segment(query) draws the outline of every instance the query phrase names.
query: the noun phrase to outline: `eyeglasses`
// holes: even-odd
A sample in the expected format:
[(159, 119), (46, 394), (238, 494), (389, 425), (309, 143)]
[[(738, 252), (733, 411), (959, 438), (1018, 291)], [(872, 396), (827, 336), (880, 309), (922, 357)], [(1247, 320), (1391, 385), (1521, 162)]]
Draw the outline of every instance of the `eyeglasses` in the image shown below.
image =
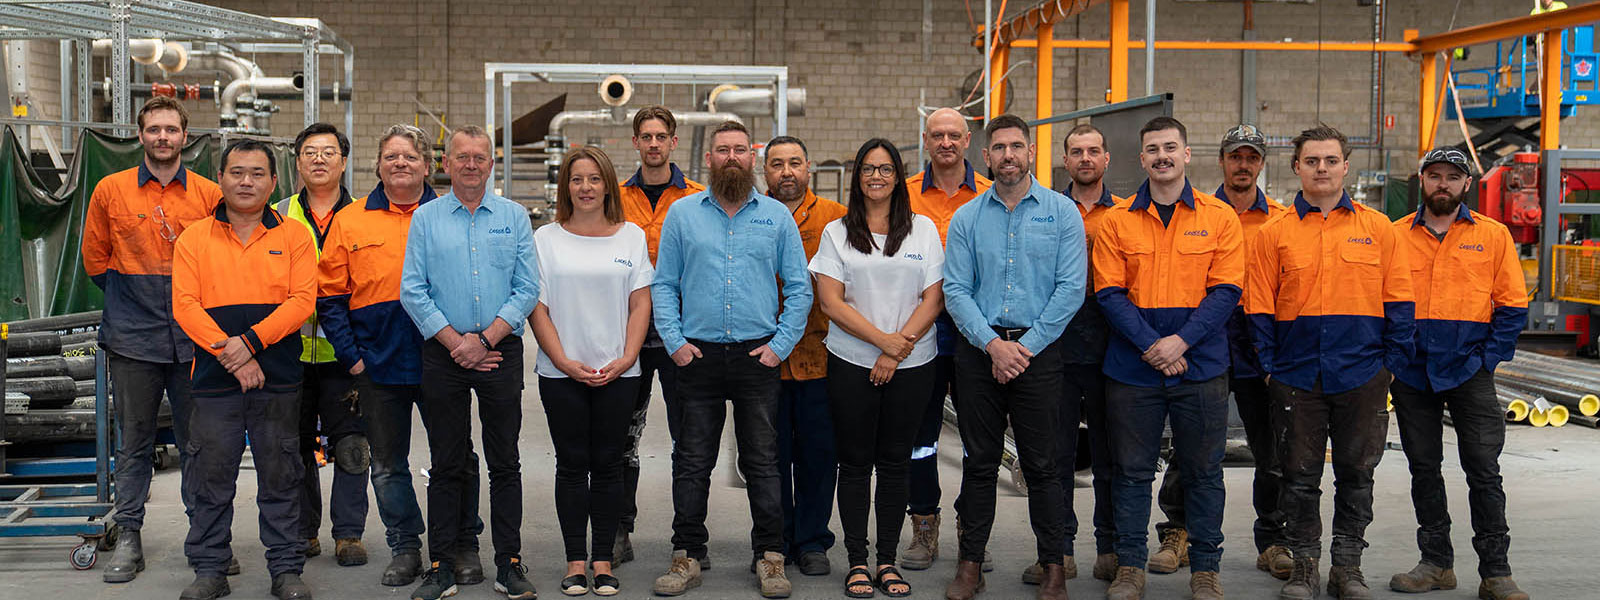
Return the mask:
[(859, 173), (864, 177), (869, 177), (875, 174), (888, 178), (893, 178), (897, 172), (893, 164), (885, 164), (881, 165), (859, 165)]
[(307, 149), (302, 150), (299, 154), (302, 158), (312, 159), (319, 158), (328, 161), (343, 154), (336, 148), (325, 148), (318, 151)]
[(162, 205), (156, 205), (153, 210), (153, 214), (155, 217), (159, 226), (159, 233), (163, 239), (169, 242), (175, 242), (178, 234), (175, 229), (167, 219), (167, 214)]

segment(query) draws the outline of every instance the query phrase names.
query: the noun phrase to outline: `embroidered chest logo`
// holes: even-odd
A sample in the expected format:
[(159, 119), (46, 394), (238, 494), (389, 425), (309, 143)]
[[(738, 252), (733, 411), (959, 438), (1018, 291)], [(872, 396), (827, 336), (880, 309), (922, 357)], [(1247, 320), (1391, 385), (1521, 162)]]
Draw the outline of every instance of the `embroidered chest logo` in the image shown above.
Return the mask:
[(1031, 218), (1032, 222), (1045, 223), (1052, 223), (1056, 221), (1053, 215), (1049, 215), (1047, 216), (1036, 216)]
[(1194, 230), (1186, 231), (1182, 234), (1186, 236), (1203, 237), (1209, 237), (1209, 231), (1204, 229), (1199, 230)]
[(268, 253), (270, 255), (281, 255), (284, 253), (280, 250), (269, 250)]
[(1467, 251), (1480, 252), (1480, 253), (1485, 251), (1484, 245), (1480, 244), (1462, 244), (1458, 246), (1458, 249)]
[(1347, 238), (1347, 243), (1367, 245), (1371, 245), (1374, 243), (1372, 237), (1359, 238), (1355, 237)]
[(910, 260), (919, 261), (923, 261), (924, 259), (923, 255), (918, 253), (905, 253), (901, 257)]
[(614, 259), (613, 261), (615, 264), (619, 264), (629, 268), (633, 267), (632, 261), (624, 258), (619, 257)]
[(487, 231), (491, 234), (500, 235), (507, 235), (511, 234), (511, 226), (505, 226), (503, 227), (497, 227), (491, 228)]
[(772, 219), (769, 218), (765, 219), (751, 219), (750, 222), (751, 224), (768, 226), (775, 226), (775, 223)]

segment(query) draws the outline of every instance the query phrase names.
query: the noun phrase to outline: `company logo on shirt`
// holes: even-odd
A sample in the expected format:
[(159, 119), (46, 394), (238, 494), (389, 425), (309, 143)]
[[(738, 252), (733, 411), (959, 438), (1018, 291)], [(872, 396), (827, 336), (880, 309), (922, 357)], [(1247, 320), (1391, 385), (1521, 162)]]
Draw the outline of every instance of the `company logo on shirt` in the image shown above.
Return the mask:
[(630, 260), (620, 257), (616, 257), (613, 262), (617, 264), (623, 265), (629, 268), (633, 268), (633, 264)]
[(280, 250), (270, 250), (268, 251), (269, 255), (281, 255), (284, 253)]
[(1370, 237), (1360, 238), (1352, 237), (1347, 239), (1348, 244), (1349, 243), (1355, 244), (1372, 245), (1374, 240)]
[(765, 219), (751, 219), (750, 223), (752, 224), (769, 226), (773, 226), (776, 224), (772, 219), (769, 218)]
[(920, 261), (924, 260), (923, 254), (915, 253), (906, 253), (901, 256), (909, 260)]
[(507, 235), (511, 234), (511, 229), (508, 225), (504, 227), (495, 228), (491, 228), (487, 231), (491, 234), (502, 235)]
[(1458, 246), (1459, 249), (1464, 250), (1478, 252), (1483, 252), (1486, 250), (1482, 244), (1462, 244)]
[(1185, 231), (1183, 235), (1187, 236), (1204, 237), (1209, 236), (1209, 231), (1204, 229), (1198, 230)]
[(1036, 216), (1031, 219), (1033, 222), (1046, 223), (1053, 223), (1055, 220), (1054, 215), (1044, 216), (1045, 217)]

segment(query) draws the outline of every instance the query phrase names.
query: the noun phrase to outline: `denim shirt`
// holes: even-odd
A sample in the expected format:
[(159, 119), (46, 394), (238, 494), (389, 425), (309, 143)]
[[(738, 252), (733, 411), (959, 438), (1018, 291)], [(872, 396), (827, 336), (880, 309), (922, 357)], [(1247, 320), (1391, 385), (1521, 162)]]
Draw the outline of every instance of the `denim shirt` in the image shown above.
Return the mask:
[(700, 192), (673, 203), (663, 225), (652, 292), (654, 322), (668, 352), (675, 352), (691, 338), (719, 343), (732, 343), (772, 336), (769, 346), (781, 360), (787, 358), (802, 335), (813, 298), (805, 253), (795, 221), (782, 202), (753, 192), (731, 219), (709, 191)]
[(522, 335), (523, 325), (538, 300), (537, 262), (531, 224), (524, 207), (488, 191), (476, 211), (469, 211), (451, 192), (416, 209), (411, 222), (401, 281), (401, 303), (426, 340), (434, 337), (448, 325), (460, 333), (485, 331), (497, 316), (511, 325), (513, 335)]
[(945, 266), (946, 307), (961, 333), (980, 350), (998, 336), (991, 327), (1030, 328), (1018, 341), (1035, 355), (1057, 340), (1085, 300), (1087, 273), (1087, 249), (1082, 218), (1072, 200), (1033, 181), (1029, 193), (1010, 211), (991, 188), (957, 210), (950, 225)]

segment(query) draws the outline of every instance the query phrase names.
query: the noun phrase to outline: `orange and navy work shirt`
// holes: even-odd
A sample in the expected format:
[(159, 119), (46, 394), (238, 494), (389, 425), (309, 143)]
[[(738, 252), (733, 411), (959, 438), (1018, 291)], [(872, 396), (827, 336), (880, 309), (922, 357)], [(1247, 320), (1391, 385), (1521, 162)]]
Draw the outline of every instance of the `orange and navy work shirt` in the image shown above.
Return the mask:
[(665, 189), (653, 205), (643, 189), (642, 168), (620, 186), (622, 208), (625, 219), (637, 225), (645, 231), (648, 252), (652, 263), (656, 262), (660, 239), (661, 230), (670, 206), (679, 199), (704, 190), (706, 186), (686, 178), (681, 170), (674, 164), (669, 164), (671, 176)]
[(314, 238), (302, 227), (284, 223), (283, 218), (268, 206), (247, 242), (242, 242), (229, 222), (225, 206), (216, 207), (213, 217), (195, 223), (176, 241), (172, 280), (174, 315), (193, 343), (195, 359), (191, 373), (192, 396), (215, 397), (241, 394), (240, 382), (215, 359), (221, 351), (210, 346), (233, 336), (241, 336), (265, 376), (264, 390), (276, 393), (297, 392), (302, 379), (300, 325), (313, 313), (316, 293), (317, 253)]
[[(1227, 323), (1233, 378), (1261, 378), (1266, 374), (1261, 370), (1242, 302)], [(1247, 266), (1256, 235), (1264, 224), (1271, 219), (1289, 210), (1256, 187), (1256, 201), (1248, 208), (1237, 215), (1242, 229)], [(1225, 186), (1220, 186), (1214, 196), (1227, 202)]]
[(1326, 215), (1297, 194), (1291, 211), (1267, 222), (1258, 232), (1247, 269), (1245, 309), (1263, 371), (1276, 380), (1299, 389), (1335, 394), (1353, 390), (1377, 375), (1382, 367), (1396, 374), (1410, 362), (1414, 352), (1414, 297), (1407, 253), (1389, 220), (1379, 211), (1353, 203), (1347, 193)]
[[(1101, 221), (1093, 250), (1095, 294), (1113, 331), (1102, 370), (1108, 377), (1132, 386), (1161, 387), (1207, 380), (1227, 374), (1229, 353), (1224, 326), (1241, 297), (1245, 259), (1240, 225), (1231, 205), (1186, 185), (1168, 224), (1164, 224), (1145, 182), (1132, 199), (1113, 208)], [(1179, 376), (1165, 377), (1141, 358), (1158, 339), (1175, 334), (1190, 346), (1185, 355), (1189, 368)]]
[(174, 319), (172, 304), (172, 270), (174, 242), (187, 227), (210, 216), (222, 196), (218, 185), (188, 169), (180, 168), (174, 178), (163, 186), (143, 162), (138, 166), (103, 177), (92, 193), (83, 228), (81, 251), (85, 272), (104, 293), (104, 311), (98, 340), (102, 347), (129, 358), (158, 363), (181, 363), (193, 360), (192, 344)]
[[(1059, 345), (1065, 364), (1098, 365), (1103, 363), (1109, 337), (1109, 327), (1094, 294), (1092, 259), (1086, 277), (1084, 303), (1068, 324), (1062, 335), (1063, 343)], [(1127, 200), (1113, 195), (1108, 188), (1103, 187), (1099, 198), (1089, 203), (1075, 202), (1083, 221), (1086, 239), (1091, 258), (1096, 234), (1105, 217), (1115, 205)], [(1060, 191), (1065, 197), (1073, 198), (1070, 184)]]
[(1424, 223), (1422, 210), (1394, 221), (1394, 226), (1408, 254), (1416, 297), (1416, 357), (1402, 370), (1395, 373), (1397, 379), (1419, 390), (1445, 391), (1456, 388), (1481, 370), (1492, 372), (1498, 363), (1512, 359), (1517, 339), (1527, 320), (1527, 292), (1519, 256), (1506, 226), (1468, 208), (1464, 203), (1441, 241)]
[(946, 242), (950, 222), (957, 209), (984, 192), (993, 184), (990, 180), (977, 174), (972, 164), (964, 160), (964, 179), (954, 194), (950, 194), (935, 185), (932, 176), (932, 163), (926, 164), (921, 172), (908, 178), (906, 182), (909, 193), (910, 204), (914, 213), (928, 217), (935, 223), (942, 242)]
[(323, 329), (340, 365), (348, 369), (363, 360), (366, 375), (375, 383), (386, 385), (420, 385), (421, 354), (424, 338), (400, 303), (401, 277), (410, 226), (415, 209), (437, 196), (431, 187), (424, 186), (421, 201), (410, 206), (392, 204), (380, 182), (369, 195), (336, 214), (324, 243), (318, 273), (317, 309)]
[[(780, 364), (780, 379), (797, 381), (820, 379), (826, 376), (827, 351), (823, 343), (828, 331), (829, 321), (822, 311), (820, 300), (814, 298), (803, 335), (787, 359)], [(792, 213), (799, 231), (807, 262), (818, 252), (821, 235), (826, 225), (843, 217), (847, 211), (846, 207), (836, 202), (818, 197), (810, 189)]]

